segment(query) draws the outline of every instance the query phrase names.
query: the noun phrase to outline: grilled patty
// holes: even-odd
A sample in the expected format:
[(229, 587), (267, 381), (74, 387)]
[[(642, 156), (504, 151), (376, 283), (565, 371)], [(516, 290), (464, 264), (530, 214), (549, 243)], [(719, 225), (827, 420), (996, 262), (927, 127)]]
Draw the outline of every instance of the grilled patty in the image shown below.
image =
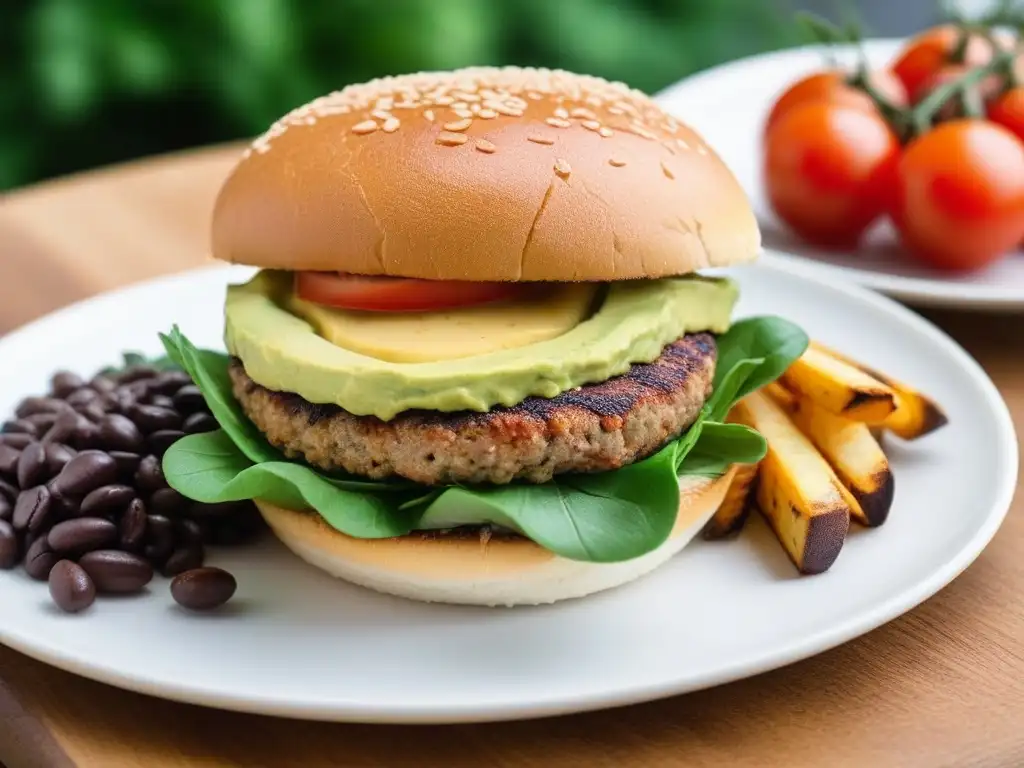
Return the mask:
[(408, 411), (387, 422), (371, 416), (355, 416), (334, 405), (315, 405), (294, 394), (277, 392), (262, 387), (248, 377), (240, 360), (233, 360), (230, 370), (234, 393), (252, 422), (285, 454), (327, 470), (339, 470), (376, 479), (399, 476), (424, 484), (469, 483), (506, 483), (516, 480), (543, 483), (562, 473), (608, 471), (639, 460), (680, 434), (693, 423), (711, 390), (717, 350), (713, 335), (704, 333), (687, 335), (668, 345), (654, 363), (633, 365), (627, 372), (602, 383), (580, 387), (551, 398), (531, 397), (512, 407), (497, 407), (485, 413), (470, 412), (446, 413), (422, 410)]

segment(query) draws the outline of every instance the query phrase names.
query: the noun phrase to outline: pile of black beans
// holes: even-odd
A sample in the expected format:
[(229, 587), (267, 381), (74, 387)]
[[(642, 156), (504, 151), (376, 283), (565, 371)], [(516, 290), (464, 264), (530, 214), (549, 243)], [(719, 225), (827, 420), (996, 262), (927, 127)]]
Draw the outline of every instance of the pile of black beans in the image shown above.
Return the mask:
[(18, 405), (12, 418), (0, 425), (0, 568), (13, 569), (20, 564), (31, 578), (48, 582), (53, 601), (66, 612), (78, 612), (92, 605), (97, 595), (142, 593), (157, 574), (173, 579), (170, 588), (173, 598), (184, 607), (196, 610), (212, 609), (230, 600), (236, 589), (235, 577), (220, 568), (204, 567), (207, 547), (240, 545), (257, 537), (264, 525), (252, 503), (202, 504), (188, 500), (167, 485), (160, 464), (166, 450), (184, 435), (218, 428), (201, 394), (185, 372), (137, 364), (116, 372), (100, 373), (88, 381), (68, 371), (54, 374), (48, 395), (27, 397)]

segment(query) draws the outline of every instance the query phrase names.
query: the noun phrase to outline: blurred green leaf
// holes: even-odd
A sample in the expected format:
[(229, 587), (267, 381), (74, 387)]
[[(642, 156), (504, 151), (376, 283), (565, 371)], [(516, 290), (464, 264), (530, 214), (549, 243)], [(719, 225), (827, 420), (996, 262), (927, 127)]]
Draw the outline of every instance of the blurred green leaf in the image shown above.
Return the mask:
[(783, 12), (786, 0), (383, 0), (0, 0), (0, 125), (0, 189), (89, 167), (187, 146), (252, 136), (290, 108), (331, 90), (382, 75), (481, 64), (512, 64), (557, 67), (622, 80), (645, 91), (655, 91), (686, 75), (728, 59), (799, 42), (790, 16)]

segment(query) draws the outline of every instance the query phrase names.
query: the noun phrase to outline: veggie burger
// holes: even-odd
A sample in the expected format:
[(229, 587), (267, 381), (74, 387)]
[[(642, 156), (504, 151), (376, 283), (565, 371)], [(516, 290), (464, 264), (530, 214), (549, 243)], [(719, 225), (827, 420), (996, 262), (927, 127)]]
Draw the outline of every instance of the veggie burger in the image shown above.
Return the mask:
[(738, 293), (733, 281), (696, 272), (753, 261), (761, 248), (758, 226), (742, 187), (701, 137), (635, 90), (592, 77), (539, 69), (482, 68), (380, 79), (324, 96), (287, 114), (251, 145), (225, 183), (215, 205), (211, 241), (216, 258), (260, 268), (250, 280), (226, 291), (225, 354), (195, 348), (177, 328), (163, 338), (169, 352), (197, 380), (222, 430), (179, 440), (163, 460), (168, 482), (187, 497), (208, 502), (253, 498), (276, 536), (301, 558), (331, 574), (374, 589), (421, 600), (495, 605), (534, 604), (581, 596), (631, 581), (667, 561), (699, 531), (724, 498), (734, 464), (757, 461), (766, 453), (763, 437), (726, 418), (734, 401), (775, 378), (807, 345), (802, 331), (776, 317), (730, 321)]

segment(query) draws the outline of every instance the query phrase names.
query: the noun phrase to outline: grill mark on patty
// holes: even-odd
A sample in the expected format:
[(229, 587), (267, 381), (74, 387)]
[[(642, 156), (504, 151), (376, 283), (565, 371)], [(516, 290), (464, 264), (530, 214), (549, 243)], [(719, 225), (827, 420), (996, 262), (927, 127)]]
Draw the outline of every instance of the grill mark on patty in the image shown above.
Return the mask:
[[(603, 382), (587, 385), (563, 392), (552, 398), (532, 396), (512, 407), (496, 406), (487, 412), (463, 411), (446, 413), (417, 409), (404, 412), (388, 423), (372, 416), (361, 417), (371, 422), (393, 424), (406, 419), (414, 419), (421, 425), (441, 424), (455, 430), (470, 424), (483, 424), (505, 416), (527, 416), (545, 420), (564, 407), (580, 408), (601, 417), (622, 417), (654, 393), (666, 394), (674, 391), (705, 364), (708, 357), (716, 354), (715, 339), (709, 332), (685, 335), (664, 348), (660, 357), (655, 362), (634, 364), (625, 373)], [(310, 427), (345, 411), (335, 404), (314, 404), (294, 393), (267, 390), (273, 399), (292, 416), (305, 416)], [(245, 388), (251, 394), (261, 387), (250, 379)], [(233, 364), (241, 366), (241, 361), (234, 357)]]

